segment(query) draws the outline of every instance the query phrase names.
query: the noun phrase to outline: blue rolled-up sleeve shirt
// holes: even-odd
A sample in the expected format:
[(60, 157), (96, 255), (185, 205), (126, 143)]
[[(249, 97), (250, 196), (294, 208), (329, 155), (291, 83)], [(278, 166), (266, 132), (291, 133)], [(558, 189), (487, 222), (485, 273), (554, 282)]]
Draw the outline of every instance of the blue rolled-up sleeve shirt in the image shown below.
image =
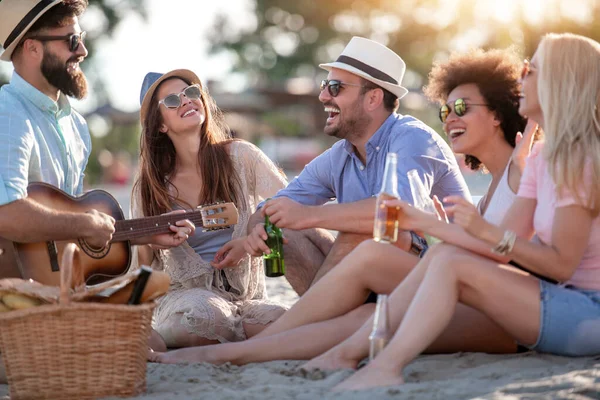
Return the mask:
[(65, 95), (60, 93), (58, 101), (54, 101), (26, 81), (14, 71), (10, 83), (0, 88), (0, 184), (0, 206), (27, 196), (27, 186), (30, 182), (37, 181), (48, 183), (72, 195), (77, 195), (83, 192), (84, 171), (91, 151), (91, 138), (84, 118), (72, 109)]
[(398, 157), (398, 187), (400, 198), (412, 204), (413, 202), (407, 175), (408, 170), (416, 169), (430, 196), (436, 195), (441, 199), (449, 195), (458, 195), (471, 201), (471, 197), (454, 155), (445, 141), (431, 128), (413, 117), (392, 113), (366, 144), (366, 165), (358, 158), (351, 143), (346, 140), (340, 140), (329, 149), (309, 163), (297, 177), (293, 179), (287, 187), (279, 191), (273, 198), (286, 197), (305, 205), (321, 205), (331, 200), (336, 200), (340, 203), (347, 203), (361, 200), (377, 195), (381, 189), (387, 153), (396, 153)]

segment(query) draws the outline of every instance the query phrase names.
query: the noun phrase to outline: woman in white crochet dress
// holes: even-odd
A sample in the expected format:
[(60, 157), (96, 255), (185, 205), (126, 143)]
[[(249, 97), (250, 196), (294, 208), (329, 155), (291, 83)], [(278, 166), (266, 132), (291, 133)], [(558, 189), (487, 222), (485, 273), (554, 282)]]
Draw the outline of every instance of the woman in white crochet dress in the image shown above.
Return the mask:
[[(238, 223), (232, 228), (207, 232), (197, 229), (180, 247), (168, 249), (146, 246), (138, 247), (139, 262), (167, 272), (171, 279), (171, 287), (167, 295), (160, 300), (154, 315), (151, 348), (164, 351), (166, 347), (184, 347), (243, 340), (261, 331), (265, 326), (279, 317), (285, 309), (280, 305), (267, 300), (262, 260), (248, 256), (243, 246), (248, 218), (255, 210), (258, 203), (271, 196), (286, 185), (285, 178), (271, 161), (255, 146), (245, 141), (232, 139), (219, 110), (197, 76), (192, 71), (181, 69), (164, 74), (150, 73), (146, 75), (141, 92), (141, 113), (142, 128), (140, 166), (134, 188), (132, 202), (135, 216), (151, 216), (182, 209), (193, 209), (199, 205), (223, 201), (235, 203), (239, 211)], [(310, 241), (327, 247), (327, 241), (318, 237)], [(311, 254), (318, 258), (320, 251), (315, 252), (313, 247)], [(308, 246), (308, 241), (295, 246)]]

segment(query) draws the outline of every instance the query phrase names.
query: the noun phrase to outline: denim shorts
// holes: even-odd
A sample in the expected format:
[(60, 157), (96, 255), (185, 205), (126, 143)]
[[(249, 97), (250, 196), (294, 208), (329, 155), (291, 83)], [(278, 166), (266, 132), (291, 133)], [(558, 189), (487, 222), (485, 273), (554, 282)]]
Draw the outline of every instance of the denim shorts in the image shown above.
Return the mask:
[(540, 330), (537, 342), (529, 348), (536, 351), (567, 356), (587, 356), (600, 354), (600, 291), (578, 289), (571, 286), (558, 285), (540, 280), (541, 309), (540, 316)]

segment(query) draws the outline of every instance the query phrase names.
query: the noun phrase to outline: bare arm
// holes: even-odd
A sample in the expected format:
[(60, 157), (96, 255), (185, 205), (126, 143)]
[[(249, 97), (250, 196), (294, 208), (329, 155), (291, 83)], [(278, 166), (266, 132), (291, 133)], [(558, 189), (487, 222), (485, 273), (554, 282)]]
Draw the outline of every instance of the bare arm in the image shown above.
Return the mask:
[[(562, 282), (570, 279), (580, 263), (588, 244), (593, 220), (590, 210), (580, 206), (557, 207), (554, 218), (552, 233), (552, 244), (534, 243), (518, 238), (509, 256), (513, 259), (531, 271), (556, 280)], [(505, 229), (490, 224), (487, 228), (479, 233), (479, 237), (492, 245), (497, 244), (503, 237)], [(510, 229), (510, 225), (505, 226)]]
[(337, 204), (329, 204), (313, 206), (303, 205), (288, 198), (281, 197), (269, 201), (264, 207), (264, 212), (269, 216), (271, 221), (281, 228), (288, 228), (298, 230), (312, 228), (321, 228), (349, 233), (372, 234), (373, 228), (376, 199), (370, 198), (351, 203)]
[(512, 250), (507, 256), (531, 271), (558, 281), (566, 281), (571, 277), (579, 264), (588, 245), (593, 219), (590, 210), (578, 205), (571, 205), (557, 208), (552, 223), (552, 244), (536, 243), (529, 241), (533, 233), (533, 217), (537, 204), (537, 200), (518, 197), (515, 201), (506, 215), (500, 227), (489, 223), (480, 216), (466, 210), (463, 204), (457, 203), (452, 207), (455, 217), (454, 222), (460, 226), (471, 235), (483, 241), (490, 247), (497, 245), (503, 238), (507, 229), (515, 232), (518, 237)]
[(114, 220), (111, 216), (92, 210), (87, 213), (73, 213), (57, 211), (44, 206), (32, 200), (25, 198), (0, 206), (0, 236), (16, 242), (38, 242), (52, 240), (72, 240), (80, 237), (84, 238), (91, 244), (106, 244), (110, 239), (114, 230)]
[[(389, 204), (398, 204), (402, 209), (402, 214), (399, 221), (401, 228), (422, 231), (440, 239), (447, 243), (466, 249), (502, 263), (510, 261), (511, 257), (502, 257), (491, 252), (491, 248), (498, 243), (490, 244), (481, 238), (475, 237), (467, 232), (460, 224), (455, 223), (451, 224), (439, 219), (435, 215), (426, 213), (400, 201), (390, 201)], [(511, 226), (513, 231), (520, 237), (529, 240), (533, 234), (533, 223), (532, 218), (536, 203), (533, 199), (517, 198), (507, 213), (503, 222), (503, 226)], [(444, 200), (455, 204), (447, 208), (447, 213), (464, 218), (483, 220), (475, 206), (458, 196), (450, 196)]]
[(376, 198), (369, 198), (355, 202), (342, 204), (326, 204), (322, 206), (317, 206), (317, 211), (315, 215), (316, 220), (315, 227), (319, 227), (331, 230), (335, 230), (343, 232), (367, 234), (372, 234), (374, 222)]

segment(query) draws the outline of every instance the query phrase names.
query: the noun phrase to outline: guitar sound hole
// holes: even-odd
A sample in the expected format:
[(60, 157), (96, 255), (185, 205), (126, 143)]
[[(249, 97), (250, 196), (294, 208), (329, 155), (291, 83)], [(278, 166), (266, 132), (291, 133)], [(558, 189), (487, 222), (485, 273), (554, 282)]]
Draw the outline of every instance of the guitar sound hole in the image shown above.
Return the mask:
[(104, 258), (108, 253), (110, 251), (111, 245), (110, 243), (106, 246), (100, 248), (89, 245), (83, 238), (79, 238), (78, 240), (80, 247), (88, 256), (92, 258), (99, 259)]

